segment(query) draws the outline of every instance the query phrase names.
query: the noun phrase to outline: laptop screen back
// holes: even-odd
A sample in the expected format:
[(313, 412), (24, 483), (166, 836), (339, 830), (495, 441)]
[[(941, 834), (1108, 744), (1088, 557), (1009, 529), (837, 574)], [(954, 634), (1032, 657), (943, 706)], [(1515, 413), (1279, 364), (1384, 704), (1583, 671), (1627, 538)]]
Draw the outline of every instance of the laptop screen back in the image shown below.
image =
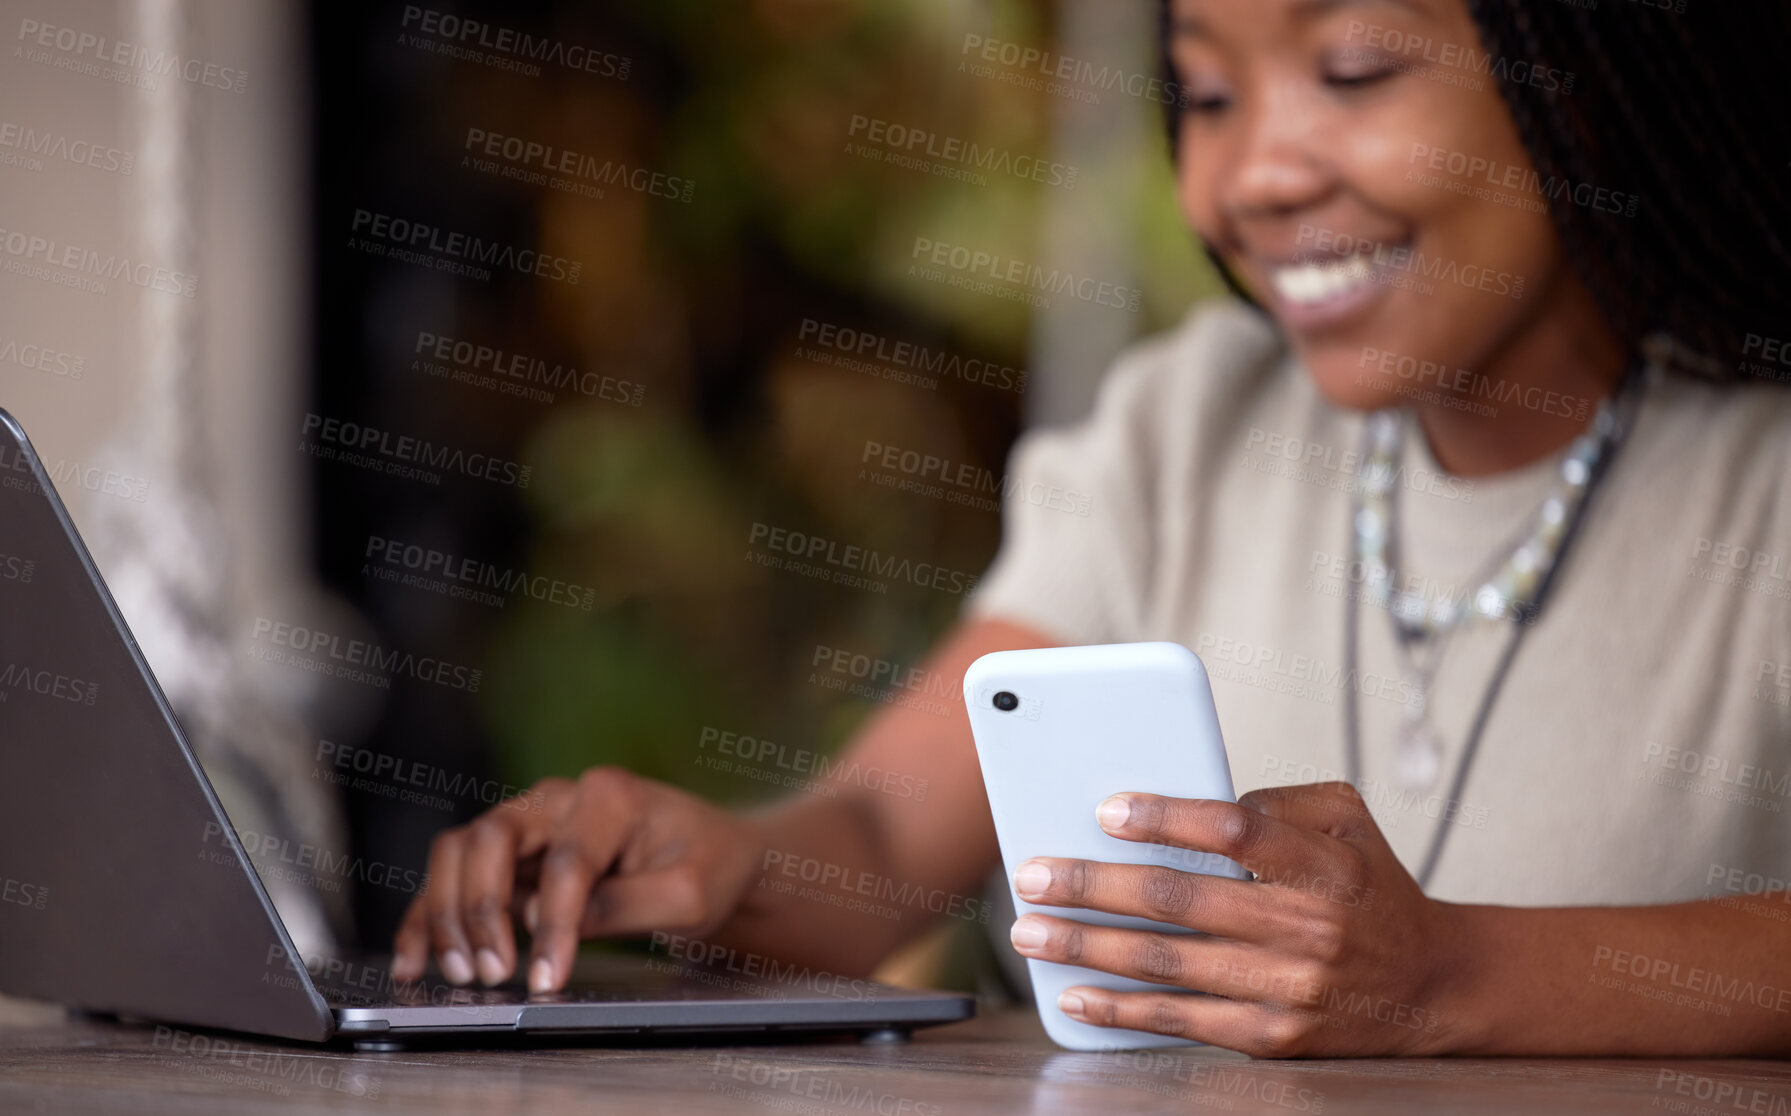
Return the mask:
[(332, 1032), (332, 1016), (311, 983), (233, 831), (21, 427), (0, 410), (0, 784), (10, 800), (0, 809), (0, 993), (50, 1000), (90, 1010), (308, 1040), (323, 1040)]

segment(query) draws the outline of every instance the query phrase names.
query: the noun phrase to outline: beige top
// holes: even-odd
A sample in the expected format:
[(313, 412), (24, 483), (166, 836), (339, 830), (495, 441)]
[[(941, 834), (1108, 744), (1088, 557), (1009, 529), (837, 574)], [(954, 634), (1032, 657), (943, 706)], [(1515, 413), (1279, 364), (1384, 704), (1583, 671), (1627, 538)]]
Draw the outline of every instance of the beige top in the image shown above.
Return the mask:
[[(1791, 406), (1791, 389), (1766, 385), (1712, 387), (1669, 373), (1650, 382), (1631, 435), (1597, 492), (1545, 610), (1519, 647), (1454, 810), (1444, 804), (1471, 720), (1511, 623), (1471, 624), (1451, 637), (1429, 700), (1443, 741), (1441, 773), (1429, 791), (1408, 791), (1393, 780), (1392, 759), (1411, 686), (1402, 675), (1386, 610), (1362, 604), (1358, 689), (1364, 772), (1358, 786), (1402, 861), (1416, 873), (1438, 826), (1453, 825), (1429, 891), (1439, 899), (1524, 905), (1639, 904), (1758, 889), (1791, 876)], [(1013, 451), (1009, 492), (1031, 492), (1035, 483), (1090, 494), (1086, 515), (1057, 502), (1010, 500), (1001, 551), (967, 607), (971, 615), (1011, 618), (1072, 644), (1171, 639), (1198, 651), (1210, 673), (1237, 789), (1343, 777), (1344, 592), (1353, 590), (1349, 513), (1360, 460), (1362, 417), (1326, 403), (1268, 324), (1239, 303), (1198, 307), (1181, 326), (1124, 354), (1105, 380), (1094, 413), (1078, 426), (1030, 431)], [(1439, 597), (1469, 592), (1525, 531), (1556, 480), (1560, 457), (1490, 478), (1448, 476), (1410, 424), (1400, 488), (1401, 583)]]

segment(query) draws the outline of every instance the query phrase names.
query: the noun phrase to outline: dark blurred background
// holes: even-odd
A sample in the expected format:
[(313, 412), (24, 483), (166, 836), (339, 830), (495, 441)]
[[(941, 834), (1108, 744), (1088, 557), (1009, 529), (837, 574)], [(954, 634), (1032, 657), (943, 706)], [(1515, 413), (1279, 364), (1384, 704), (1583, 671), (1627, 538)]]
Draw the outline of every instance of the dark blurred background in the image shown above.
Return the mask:
[[(323, 900), (365, 945), (382, 946), (414, 891), (377, 868), (421, 870), (431, 835), (541, 777), (612, 762), (734, 804), (787, 795), (775, 762), (730, 772), (707, 762), (722, 731), (828, 754), (889, 700), (956, 701), (955, 686), (919, 692), (852, 673), (874, 662), (918, 666), (996, 549), (1004, 459), (1024, 426), (1077, 419), (1114, 354), (1219, 289), (1175, 209), (1148, 0), (617, 0), (613, 2), (229, 4), (223, 0), (80, 0), (61, 6), (9, 3), (16, 18), (175, 47), (248, 76), (229, 89), (194, 81), (101, 81), (51, 42), (0, 76), (25, 126), (93, 137), (135, 156), (135, 173), (0, 162), (14, 226), (188, 259), (202, 281), (190, 301), (125, 286), (94, 297), (7, 274), (10, 317), (89, 357), (80, 383), (6, 371), (7, 403), (51, 450), (100, 444), (173, 496), (208, 489), (235, 559), (215, 573), (261, 687), (300, 711), (310, 726), (264, 780), (274, 798), (334, 800), (293, 815), (362, 857)], [(382, 685), (295, 665), (274, 621), (478, 673), (476, 687), (399, 668)], [(943, 569), (942, 587), (898, 575), (856, 588), (769, 566), (772, 530)], [(1138, 293), (1121, 307), (950, 266), (954, 247)], [(168, 383), (203, 386), (204, 407), (172, 410), (160, 442), (130, 436)], [(221, 788), (234, 819), (277, 828), (282, 804), (244, 815), (252, 789)], [(199, 339), (146, 367), (135, 348), (143, 337)], [(195, 439), (210, 446), (207, 467), (157, 468)], [(182, 649), (145, 637), (157, 674), (176, 673)], [(105, 498), (74, 493), (75, 517), (87, 531)], [(102, 538), (94, 546), (108, 575), (131, 547)]]
[[(897, 581), (885, 594), (823, 583), (746, 562), (755, 521), (979, 573), (998, 543), (998, 513), (877, 485), (860, 474), (867, 440), (1000, 473), (1026, 410), (1020, 375), (906, 383), (810, 360), (821, 325), (1026, 372), (1032, 312), (1024, 304), (941, 288), (905, 275), (916, 236), (1034, 258), (1045, 213), (1118, 223), (1137, 240), (1116, 254), (1148, 296), (1139, 315), (1100, 306), (1134, 335), (1168, 323), (1201, 279), (1186, 235), (1175, 222), (1159, 143), (1145, 142), (1126, 168), (1082, 166), (1053, 152), (1054, 97), (1011, 81), (1037, 69), (994, 65), (1002, 80), (959, 73), (966, 34), (1056, 51), (1050, 4), (759, 0), (749, 3), (436, 4), (434, 21), (396, 4), (331, 5), (314, 10), (316, 302), (319, 347), (313, 393), (322, 414), (515, 460), (535, 470), (527, 489), (452, 476), (435, 487), (321, 463), (315, 473), (316, 559), (326, 581), (363, 608), (386, 642), (485, 667), (477, 694), (400, 680), (372, 734), (394, 753), (518, 784), (610, 762), (729, 801), (766, 797), (769, 787), (694, 763), (705, 726), (830, 752), (876, 707), (816, 684), (818, 647), (914, 665), (953, 619), (962, 596)], [(395, 539), (594, 590), (591, 611), (512, 596), (501, 608), (456, 601), (364, 575), (370, 537)], [(356, 211), (372, 211), (582, 262), (576, 284), (495, 267), (487, 281), (378, 258), (348, 244)], [(426, 374), (418, 335), (448, 337), (626, 384), (615, 396), (562, 388), (539, 400)], [(864, 156), (896, 139), (921, 158), (953, 139), (1077, 167), (1072, 188), (990, 168), (968, 183)], [(457, 816), (352, 795), (349, 815), (358, 848), (389, 862), (419, 863), (430, 832)], [(512, 70), (497, 29), (613, 59)], [(613, 169), (569, 176), (545, 170), (556, 156), (505, 159), (494, 135), (570, 151)], [(363, 885), (359, 926), (375, 940), (387, 934), (407, 896)], [(1155, 141), (1157, 103), (1084, 84), (1106, 114), (1135, 116)], [(480, 169), (481, 163), (597, 187), (601, 198)], [(616, 165), (664, 177), (640, 189), (614, 178)], [(495, 64), (437, 53), (443, 46), (480, 45)], [(940, 136), (910, 148), (898, 127)], [(453, 16), (491, 25), (473, 36)]]

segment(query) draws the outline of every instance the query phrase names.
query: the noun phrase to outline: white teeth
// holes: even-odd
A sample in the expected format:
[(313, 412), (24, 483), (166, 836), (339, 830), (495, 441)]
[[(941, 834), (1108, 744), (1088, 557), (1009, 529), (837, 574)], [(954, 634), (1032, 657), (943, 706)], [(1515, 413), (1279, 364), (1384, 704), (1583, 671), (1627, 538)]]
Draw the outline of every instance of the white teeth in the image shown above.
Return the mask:
[(1278, 267), (1271, 272), (1270, 279), (1277, 294), (1287, 302), (1308, 305), (1329, 301), (1372, 279), (1374, 272), (1373, 266), (1365, 255), (1358, 254), (1347, 257)]

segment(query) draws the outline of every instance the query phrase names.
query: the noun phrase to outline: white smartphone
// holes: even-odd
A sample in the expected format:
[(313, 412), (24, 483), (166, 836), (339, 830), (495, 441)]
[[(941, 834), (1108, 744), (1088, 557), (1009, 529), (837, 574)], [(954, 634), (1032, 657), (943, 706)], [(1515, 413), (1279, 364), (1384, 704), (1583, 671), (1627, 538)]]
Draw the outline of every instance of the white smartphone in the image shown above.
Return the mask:
[[(1189, 929), (1138, 917), (1028, 903), (1012, 891), (1013, 873), (1025, 859), (1042, 856), (1154, 865), (1243, 879), (1249, 874), (1233, 861), (1218, 855), (1112, 837), (1098, 826), (1095, 807), (1112, 793), (1134, 791), (1178, 797), (1236, 801), (1209, 681), (1197, 655), (1178, 643), (1154, 642), (1002, 651), (978, 658), (965, 673), (964, 695), (1015, 911), (1043, 913), (1099, 925), (1188, 933)], [(1070, 1019), (1056, 1006), (1059, 993), (1074, 985), (1161, 992), (1170, 987), (1087, 968), (1027, 958), (1041, 1023), (1054, 1042), (1073, 1050), (1097, 1050), (1189, 1045), (1191, 1040), (1127, 1029), (1100, 1027)]]

